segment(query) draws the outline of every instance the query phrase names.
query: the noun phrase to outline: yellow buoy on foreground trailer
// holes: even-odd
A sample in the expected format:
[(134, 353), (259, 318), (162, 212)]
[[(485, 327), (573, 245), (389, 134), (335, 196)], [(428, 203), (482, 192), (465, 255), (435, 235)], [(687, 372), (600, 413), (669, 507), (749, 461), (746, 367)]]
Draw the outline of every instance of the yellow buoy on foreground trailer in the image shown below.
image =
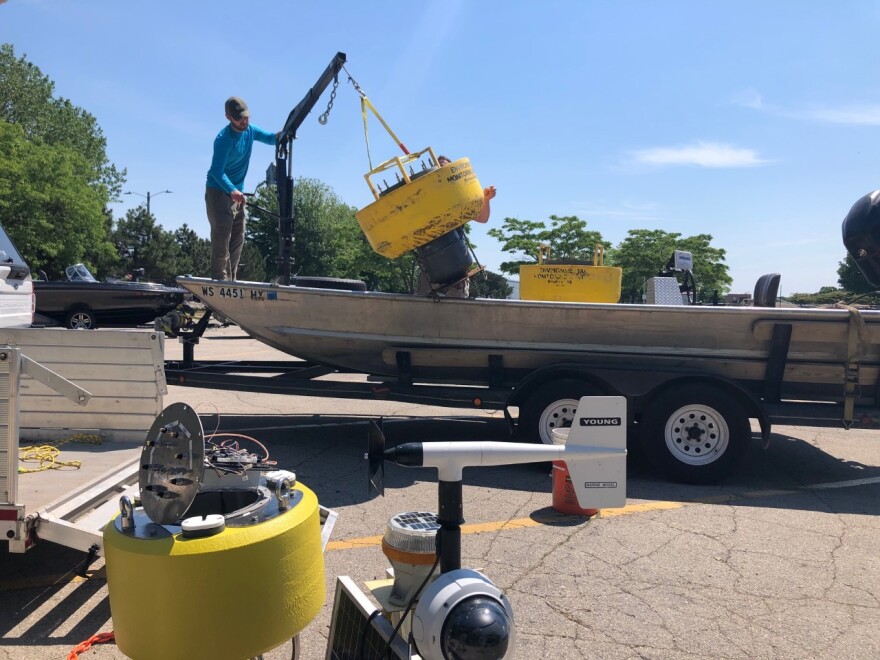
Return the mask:
[[(439, 168), (431, 147), (422, 151), (386, 161), (365, 175), (376, 201), (357, 212), (356, 217), (364, 234), (374, 251), (388, 258), (395, 258), (446, 234), (477, 216), (482, 208), (483, 196), (482, 188), (468, 159), (462, 158)], [(384, 189), (376, 185), (373, 178), (383, 174), (387, 176), (394, 174), (396, 180), (389, 185), (383, 178)]]
[(622, 269), (618, 267), (604, 266), (604, 246), (597, 244), (594, 254), (593, 264), (552, 263), (545, 260), (545, 254), (549, 259), (549, 246), (543, 245), (539, 247), (538, 264), (520, 266), (520, 299), (525, 300), (534, 300), (564, 302), (581, 302), (616, 303), (620, 300), (622, 280)]
[(149, 434), (141, 458), (140, 483), (143, 508), (135, 507), (124, 497), (119, 517), (104, 528), (104, 548), (112, 618), (117, 646), (129, 657), (140, 659), (203, 658), (239, 660), (260, 655), (297, 635), (319, 612), (326, 597), (319, 508), (316, 494), (296, 482), (294, 473), (247, 471), (254, 458), (243, 451), (214, 447), (206, 452), (199, 417), (185, 404), (173, 404), (158, 417)]

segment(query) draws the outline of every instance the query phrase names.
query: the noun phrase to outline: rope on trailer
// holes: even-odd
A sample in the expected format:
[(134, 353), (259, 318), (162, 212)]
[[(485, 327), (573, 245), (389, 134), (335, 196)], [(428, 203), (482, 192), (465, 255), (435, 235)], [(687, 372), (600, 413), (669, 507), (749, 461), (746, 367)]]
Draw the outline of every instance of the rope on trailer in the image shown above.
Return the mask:
[(78, 660), (79, 654), (86, 651), (96, 644), (99, 644), (115, 642), (115, 635), (113, 631), (110, 632), (97, 634), (79, 644), (71, 650), (67, 656), (67, 660)]
[(54, 444), (34, 445), (19, 447), (19, 463), (36, 463), (38, 467), (18, 467), (18, 474), (34, 473), (52, 469), (80, 469), (82, 462), (78, 460), (63, 461), (58, 459), (61, 454), (60, 446), (69, 443), (103, 444), (99, 435), (79, 433), (73, 435)]

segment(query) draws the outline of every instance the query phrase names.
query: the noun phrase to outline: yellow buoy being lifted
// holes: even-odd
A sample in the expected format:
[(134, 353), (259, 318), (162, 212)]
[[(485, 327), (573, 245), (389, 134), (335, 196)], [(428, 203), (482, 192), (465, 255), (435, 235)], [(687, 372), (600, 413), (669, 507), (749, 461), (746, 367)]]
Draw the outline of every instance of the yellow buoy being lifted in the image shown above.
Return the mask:
[(143, 509), (123, 498), (121, 515), (105, 526), (103, 538), (111, 612), (117, 646), (129, 657), (143, 659), (203, 658), (238, 660), (257, 656), (293, 638), (318, 614), (326, 597), (319, 508), (315, 493), (295, 482), (295, 475), (287, 472), (267, 473), (247, 469), (248, 460), (230, 464), (227, 457), (213, 461), (206, 455), (200, 419), (186, 404), (172, 404), (156, 419), (142, 451), (140, 481)]
[[(437, 167), (437, 160), (432, 149), (428, 147), (422, 151), (390, 159), (364, 176), (376, 200), (356, 213), (359, 224), (374, 251), (388, 258), (395, 258), (440, 237), (465, 224), (479, 214), (483, 203), (483, 191), (468, 158), (462, 158), (442, 167)], [(396, 181), (383, 189), (374, 183), (372, 177), (391, 172), (396, 175)]]

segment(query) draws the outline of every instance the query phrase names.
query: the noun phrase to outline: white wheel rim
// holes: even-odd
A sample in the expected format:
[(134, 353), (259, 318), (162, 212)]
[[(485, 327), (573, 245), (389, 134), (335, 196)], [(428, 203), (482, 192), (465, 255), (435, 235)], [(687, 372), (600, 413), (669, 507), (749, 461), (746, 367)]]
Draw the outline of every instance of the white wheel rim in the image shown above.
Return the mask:
[(545, 408), (539, 419), (539, 434), (541, 439), (544, 444), (553, 444), (552, 439), (552, 430), (558, 428), (570, 428), (577, 408), (578, 403), (578, 399), (561, 399), (552, 403)]
[(708, 405), (698, 404), (690, 404), (679, 409), (669, 416), (665, 429), (665, 441), (668, 449), (675, 459), (688, 465), (697, 466), (710, 464), (718, 460), (727, 449), (730, 441), (730, 431), (725, 419), (718, 411)]

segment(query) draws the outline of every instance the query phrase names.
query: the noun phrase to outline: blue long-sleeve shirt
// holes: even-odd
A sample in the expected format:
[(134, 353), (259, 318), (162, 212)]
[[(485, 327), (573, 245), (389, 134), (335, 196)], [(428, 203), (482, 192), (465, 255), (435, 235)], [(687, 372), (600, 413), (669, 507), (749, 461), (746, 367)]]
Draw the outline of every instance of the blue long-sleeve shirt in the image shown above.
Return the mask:
[(240, 132), (235, 130), (229, 125), (223, 128), (215, 138), (211, 166), (207, 175), (207, 187), (220, 189), (229, 194), (234, 190), (242, 191), (249, 164), (254, 140), (271, 145), (276, 145), (276, 135), (250, 123), (245, 130)]

